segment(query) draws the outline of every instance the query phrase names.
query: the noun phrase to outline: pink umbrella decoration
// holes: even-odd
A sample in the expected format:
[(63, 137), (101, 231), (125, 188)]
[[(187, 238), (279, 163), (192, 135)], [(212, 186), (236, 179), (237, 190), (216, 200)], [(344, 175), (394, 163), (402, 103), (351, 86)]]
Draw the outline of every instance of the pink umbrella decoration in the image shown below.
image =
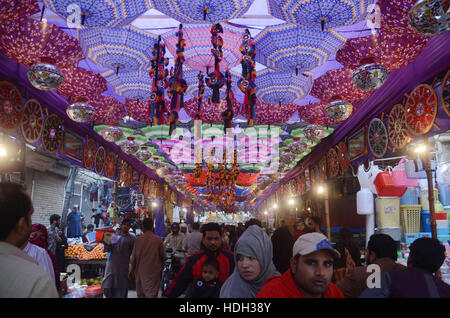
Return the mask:
[(400, 32), (404, 32), (412, 34), (417, 36), (418, 34), (412, 28), (409, 23), (408, 18), (408, 14), (411, 9), (418, 0), (378, 0), (377, 4), (379, 7), (381, 15), (380, 24), (381, 29), (389, 30), (394, 33)]
[(344, 46), (336, 53), (336, 61), (353, 70), (361, 66), (361, 61), (368, 58), (372, 58), (374, 62), (383, 65), (391, 72), (401, 68), (411, 63), (423, 50), (428, 40), (427, 38), (419, 35), (401, 31), (392, 32), (382, 28), (381, 31), (376, 37), (370, 36), (351, 39), (347, 40)]
[[(203, 122), (210, 123), (222, 123), (223, 121), (221, 115), (227, 108), (227, 103), (226, 99), (221, 99), (219, 103), (212, 103), (207, 99), (203, 99), (201, 104), (200, 111), (200, 117)], [(185, 108), (186, 112), (191, 118), (195, 118), (197, 114), (198, 104), (198, 98), (193, 98), (185, 103)], [(232, 109), (235, 114), (239, 114), (241, 109), (241, 105), (235, 98), (231, 98), (232, 105)]]
[(370, 96), (372, 92), (368, 91), (364, 91), (357, 88), (352, 81), (352, 70), (344, 67), (344, 68), (329, 71), (314, 81), (314, 84), (310, 94), (324, 102), (331, 102), (335, 96), (339, 96), (343, 99), (352, 103), (366, 98)]
[(96, 113), (93, 119), (93, 123), (104, 123), (117, 122), (126, 115), (125, 107), (118, 100), (113, 97), (108, 96), (98, 95), (99, 96), (94, 96), (89, 99), (89, 104), (95, 108)]
[(77, 63), (84, 58), (82, 51), (77, 39), (73, 37), (61, 30), (55, 25), (43, 23), (28, 19), (23, 19), (4, 26), (0, 35), (0, 51), (8, 58), (26, 66), (29, 66), (39, 62), (41, 58), (49, 58), (53, 59), (58, 67), (70, 66)]
[(74, 65), (61, 69), (65, 76), (65, 79), (62, 85), (57, 89), (57, 93), (64, 96), (73, 98), (78, 97), (88, 97), (99, 95), (107, 90), (107, 82), (101, 75), (79, 67)]
[(333, 125), (337, 124), (338, 122), (331, 119), (326, 112), (326, 108), (330, 103), (319, 102), (317, 103), (311, 104), (303, 106), (299, 106), (298, 111), (299, 117), (303, 120), (310, 124), (317, 124), (322, 126), (326, 126)]
[(285, 122), (289, 120), (293, 115), (299, 106), (293, 103), (281, 104), (282, 105), (275, 104), (277, 105), (262, 102), (256, 99), (255, 110), (255, 124), (263, 124), (267, 125), (272, 124), (280, 124)]
[[(183, 38), (185, 41), (185, 47), (184, 54), (186, 63), (191, 69), (200, 70), (204, 72), (214, 70), (214, 56), (211, 52), (212, 47), (211, 40), (211, 24), (189, 24), (183, 26)], [(223, 30), (221, 36), (223, 40), (223, 57), (219, 64), (221, 70), (231, 69), (239, 64), (241, 58), (241, 54), (239, 50), (244, 32), (244, 30), (225, 23), (221, 23)], [(175, 29), (162, 35), (167, 48), (172, 55), (176, 56), (176, 52), (178, 40), (177, 33), (179, 29)]]

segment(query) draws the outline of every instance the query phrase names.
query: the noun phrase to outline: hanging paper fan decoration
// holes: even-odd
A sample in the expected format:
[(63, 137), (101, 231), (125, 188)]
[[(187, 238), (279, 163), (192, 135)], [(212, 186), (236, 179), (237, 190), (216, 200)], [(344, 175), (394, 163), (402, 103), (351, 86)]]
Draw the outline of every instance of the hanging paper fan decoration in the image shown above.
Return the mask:
[(25, 104), (22, 120), (21, 127), (22, 134), (25, 140), (29, 143), (33, 143), (38, 141), (41, 135), (43, 127), (44, 119), (41, 105), (38, 101), (34, 99), (29, 99)]
[(84, 166), (87, 170), (91, 170), (95, 160), (96, 150), (96, 144), (94, 140), (89, 138), (86, 142), (83, 152), (83, 160)]
[(408, 14), (409, 21), (412, 27), (418, 32), (427, 36), (433, 36), (442, 34), (449, 30), (449, 13), (450, 3), (446, 0), (419, 0), (411, 9)]
[(19, 63), (25, 66), (30, 66), (39, 63), (42, 58), (52, 58), (55, 62), (58, 68), (73, 65), (85, 58), (77, 39), (68, 34), (52, 24), (40, 23), (30, 19), (20, 19), (2, 27), (4, 29), (0, 37), (0, 50), (6, 57)]
[(100, 146), (97, 150), (95, 157), (95, 172), (100, 175), (103, 170), (104, 165), (106, 157), (106, 153), (104, 148), (102, 147), (104, 146)]
[[(213, 103), (208, 100), (203, 99), (200, 108), (200, 117), (203, 122), (210, 123), (222, 123), (221, 113), (227, 109), (227, 103), (226, 99), (222, 99), (219, 103)], [(185, 103), (185, 108), (186, 112), (191, 118), (195, 118), (197, 114), (198, 108), (198, 98), (193, 98)], [(235, 98), (231, 98), (233, 112), (236, 114), (240, 113), (241, 105)]]
[(391, 110), (388, 116), (388, 123), (387, 127), (390, 141), (393, 146), (397, 149), (401, 149), (405, 147), (409, 140), (409, 133), (406, 124), (406, 113), (404, 107), (400, 104), (395, 104)]
[(300, 25), (306, 28), (318, 30), (330, 29), (354, 24), (365, 19), (368, 11), (368, 6), (376, 2), (376, 0), (361, 1), (357, 0), (338, 1), (332, 0), (268, 0), (268, 5), (269, 13), (275, 17), (294, 24)]
[(331, 102), (335, 96), (339, 96), (343, 99), (353, 104), (357, 101), (364, 99), (370, 96), (372, 92), (359, 90), (353, 83), (351, 79), (352, 75), (352, 71), (347, 68), (343, 68), (329, 71), (314, 81), (313, 87), (311, 91), (311, 95), (325, 102)]
[(16, 131), (19, 126), (20, 126), (24, 110), (24, 106), (22, 97), (17, 87), (10, 83), (3, 80), (0, 84), (0, 129), (7, 132), (11, 132)]
[(62, 141), (63, 130), (62, 127), (62, 122), (57, 115), (51, 114), (45, 120), (42, 132), (42, 144), (45, 150), (49, 153), (55, 153), (58, 149)]
[(341, 168), (344, 173), (349, 169), (350, 165), (350, 159), (348, 150), (347, 145), (345, 141), (341, 141), (337, 146), (337, 150), (338, 160)]
[(437, 116), (438, 98), (433, 88), (429, 85), (425, 84), (420, 84), (410, 94), (405, 104), (406, 118), (406, 124), (410, 133), (414, 135), (422, 135), (427, 133), (432, 127)]
[(85, 27), (91, 28), (98, 27), (113, 27), (127, 25), (144, 13), (152, 8), (151, 1), (143, 0), (97, 0), (93, 1), (89, 0), (43, 0), (45, 6), (68, 22), (77, 24), (76, 28)]
[[(380, 33), (376, 36), (369, 36), (351, 39), (347, 40), (343, 47), (336, 53), (336, 61), (353, 70), (367, 64), (374, 64), (381, 65), (390, 72), (397, 70), (411, 63), (423, 50), (428, 40), (427, 38), (416, 34), (411, 34), (407, 32), (392, 32), (392, 30), (382, 29)], [(381, 74), (377, 74), (376, 78), (382, 79)]]
[(333, 148), (332, 148), (328, 151), (327, 156), (328, 175), (332, 178), (333, 177), (336, 177), (339, 173), (339, 161), (337, 153), (335, 149)]
[(388, 137), (387, 130), (383, 122), (377, 118), (373, 118), (369, 124), (368, 133), (368, 141), (369, 147), (371, 151), (376, 158), (382, 158), (387, 151), (388, 141)]
[(264, 70), (257, 72), (255, 83), (256, 87), (256, 95), (259, 100), (266, 103), (277, 104), (285, 104), (297, 101), (309, 94), (313, 83), (313, 78), (311, 74), (304, 73), (297, 75), (293, 73), (281, 72), (274, 71), (270, 69), (264, 69)]
[(103, 74), (104, 78), (107, 80), (110, 85), (114, 87), (116, 93), (128, 99), (139, 101), (146, 101), (150, 96), (152, 92), (152, 81), (147, 71), (143, 70), (131, 72), (119, 72), (117, 75), (116, 71), (110, 71)]
[(127, 115), (124, 105), (115, 98), (110, 96), (99, 95), (92, 97), (88, 100), (89, 104), (95, 108), (95, 114), (92, 120), (96, 123), (104, 123), (117, 122), (121, 119)]
[(185, 23), (204, 23), (205, 21), (213, 23), (239, 18), (247, 11), (252, 4), (254, 0), (227, 0), (223, 1), (209, 0), (192, 0), (188, 1), (176, 0), (154, 0), (153, 2), (156, 9), (173, 18), (178, 21)]
[(21, 19), (26, 18), (40, 11), (39, 5), (37, 0), (11, 0), (5, 1), (0, 2), (0, 20), (4, 26), (14, 21)]
[[(211, 52), (212, 47), (210, 30), (212, 24), (190, 24), (188, 25), (183, 25), (183, 38), (185, 41), (185, 47), (184, 51), (185, 63), (192, 69), (208, 73), (214, 70), (214, 56)], [(244, 30), (230, 25), (226, 23), (221, 23), (223, 31), (221, 35), (223, 42), (222, 52), (223, 56), (219, 64), (221, 70), (230, 69), (238, 65), (241, 59), (241, 54), (239, 50), (244, 32)], [(176, 29), (162, 35), (167, 48), (172, 55), (176, 55), (176, 46), (178, 42), (178, 37), (177, 35), (178, 29)]]
[(85, 56), (91, 59), (97, 64), (102, 66), (117, 73), (138, 71), (139, 70), (149, 70), (151, 63), (153, 46), (158, 40), (157, 36), (145, 31), (137, 29), (132, 25), (124, 27), (106, 28), (87, 28), (78, 30), (78, 36), (79, 42)]
[(104, 166), (104, 173), (106, 177), (111, 179), (113, 178), (116, 171), (117, 165), (117, 158), (114, 152), (110, 151), (106, 157), (105, 159)]
[(441, 88), (441, 101), (444, 109), (448, 116), (450, 116), (450, 70), (449, 70), (444, 77)]
[(275, 70), (289, 72), (294, 72), (298, 74), (309, 71), (324, 64), (329, 58), (333, 56), (340, 47), (345, 43), (345, 39), (337, 33), (333, 31), (324, 31), (309, 29), (293, 24), (283, 24), (267, 27), (255, 37), (256, 51), (256, 62)]

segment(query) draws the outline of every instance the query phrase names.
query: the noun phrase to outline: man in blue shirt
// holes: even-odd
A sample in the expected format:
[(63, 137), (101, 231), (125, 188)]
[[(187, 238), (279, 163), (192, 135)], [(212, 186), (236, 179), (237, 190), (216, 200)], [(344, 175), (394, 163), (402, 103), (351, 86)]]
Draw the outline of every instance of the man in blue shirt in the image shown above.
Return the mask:
[(79, 211), (78, 210), (78, 205), (74, 205), (72, 212), (69, 213), (67, 217), (67, 237), (70, 238), (74, 238), (81, 237), (82, 235), (82, 223), (84, 219), (84, 215)]

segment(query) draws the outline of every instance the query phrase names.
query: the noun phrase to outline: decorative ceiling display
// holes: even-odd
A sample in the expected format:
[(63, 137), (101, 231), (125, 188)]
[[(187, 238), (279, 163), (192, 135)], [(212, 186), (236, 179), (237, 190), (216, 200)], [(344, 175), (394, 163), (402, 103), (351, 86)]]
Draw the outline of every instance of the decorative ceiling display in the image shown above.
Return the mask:
[(70, 119), (76, 122), (83, 123), (91, 122), (92, 121), (94, 117), (96, 112), (94, 107), (90, 105), (87, 101), (87, 98), (82, 97), (80, 98), (76, 98), (72, 101), (74, 102), (68, 106), (66, 110), (66, 113)]
[(392, 33), (405, 32), (413, 34), (418, 35), (410, 25), (409, 23), (408, 14), (411, 9), (418, 0), (378, 0), (377, 5), (380, 9), (381, 16), (380, 19), (380, 27), (383, 29), (390, 30)]
[(354, 24), (365, 19), (367, 15), (369, 5), (375, 3), (377, 0), (369, 0), (365, 1), (355, 0), (342, 1), (330, 0), (268, 0), (268, 8), (270, 14), (278, 18), (294, 24), (300, 25), (304, 27), (319, 30), (326, 30), (343, 26)]
[(446, 0), (419, 0), (411, 9), (408, 14), (409, 21), (412, 27), (418, 32), (427, 36), (435, 36), (443, 33), (449, 31), (449, 13), (450, 3)]
[(33, 143), (38, 141), (41, 136), (44, 120), (43, 113), (41, 105), (36, 99), (31, 99), (26, 102), (22, 118), (21, 128), (22, 134), (28, 143)]
[(223, 0), (219, 1), (215, 0), (192, 0), (188, 1), (178, 0), (152, 0), (156, 9), (173, 18), (183, 23), (205, 23), (205, 21), (209, 23), (216, 23), (241, 17), (250, 7), (254, 0)]
[(345, 43), (345, 38), (334, 31), (325, 31), (310, 29), (292, 24), (283, 24), (267, 27), (255, 37), (256, 51), (256, 62), (260, 63), (270, 68), (281, 71), (300, 73), (306, 72), (324, 64)]
[(395, 149), (401, 149), (405, 147), (408, 142), (409, 138), (409, 133), (406, 124), (406, 113), (404, 107), (400, 104), (395, 104), (391, 110), (388, 116), (388, 122), (387, 127), (388, 131), (389, 139), (391, 143)]
[(347, 68), (343, 68), (329, 71), (314, 81), (313, 87), (311, 91), (311, 95), (325, 102), (331, 102), (335, 96), (339, 96), (345, 100), (353, 104), (357, 101), (364, 99), (370, 96), (371, 92), (358, 89), (351, 80), (352, 76), (352, 71)]
[(152, 92), (152, 82), (149, 75), (147, 71), (143, 70), (140, 70), (132, 72), (119, 72), (117, 75), (117, 71), (112, 71), (102, 74), (111, 86), (113, 86), (116, 92), (127, 99), (134, 100), (138, 102), (148, 100)]
[(151, 53), (154, 46), (158, 39), (157, 36), (129, 25), (125, 27), (105, 28), (86, 28), (78, 30), (78, 36), (79, 42), (85, 56), (101, 66), (117, 73), (138, 71), (139, 70), (146, 70), (150, 69), (151, 61), (152, 57)]
[(266, 103), (274, 104), (278, 104), (278, 105), (291, 103), (299, 100), (309, 94), (313, 84), (313, 78), (311, 74), (305, 73), (294, 75), (296, 73), (278, 72), (267, 68), (261, 71), (257, 72), (255, 83), (256, 87), (256, 95), (259, 100)]
[(39, 5), (37, 0), (10, 0), (8, 1), (2, 1), (0, 4), (0, 21), (2, 21), (2, 27), (10, 23), (15, 20), (25, 18), (30, 16), (40, 11)]
[(419, 85), (410, 93), (405, 105), (406, 117), (406, 125), (410, 133), (414, 135), (422, 135), (427, 133), (433, 126), (437, 115), (438, 101), (437, 94), (431, 86), (426, 84)]
[(126, 111), (124, 105), (122, 104), (115, 98), (110, 96), (99, 95), (89, 99), (89, 104), (95, 108), (96, 113), (93, 119), (94, 123), (104, 123), (117, 122), (126, 115)]
[[(192, 69), (208, 73), (214, 70), (214, 55), (210, 52), (213, 47), (211, 43), (211, 24), (189, 24), (183, 26), (183, 38), (185, 42), (185, 47), (184, 51), (185, 63)], [(244, 32), (241, 28), (235, 27), (225, 23), (220, 23), (224, 32), (220, 34), (223, 40), (223, 46), (222, 48), (223, 56), (219, 64), (221, 70), (230, 69), (238, 65), (241, 59), (241, 54), (239, 50)], [(176, 56), (176, 46), (178, 42), (178, 29), (173, 30), (162, 35), (167, 48), (172, 55)]]
[(368, 133), (368, 141), (369, 147), (371, 151), (376, 158), (382, 158), (387, 151), (388, 141), (388, 135), (386, 127), (383, 122), (383, 121), (377, 118), (373, 118), (369, 124)]
[[(387, 29), (381, 29), (380, 33), (376, 36), (370, 36), (352, 39), (349, 39), (340, 50), (336, 53), (336, 60), (345, 66), (355, 71), (361, 67), (373, 64), (379, 64), (390, 72), (394, 71), (407, 65), (413, 61), (423, 50), (428, 40), (427, 38), (419, 35), (406, 32), (401, 29), (395, 33)], [(385, 71), (380, 69), (378, 77), (372, 73), (374, 79), (373, 82), (380, 83), (374, 87), (376, 88), (382, 85), (386, 76), (382, 76)]]
[(62, 120), (55, 114), (51, 114), (45, 120), (42, 132), (42, 145), (47, 152), (51, 153), (55, 153), (61, 145), (63, 134)]
[(8, 132), (12, 132), (17, 130), (21, 123), (24, 110), (23, 98), (19, 91), (17, 87), (10, 83), (5, 81), (0, 82), (0, 130)]
[(76, 27), (114, 27), (126, 25), (130, 23), (143, 13), (151, 9), (151, 1), (145, 0), (64, 0), (43, 0), (45, 6), (57, 14), (65, 20), (73, 19), (70, 21), (78, 26)]
[(284, 123), (288, 121), (292, 117), (299, 107), (299, 106), (293, 103), (273, 104), (262, 102), (257, 99), (255, 105), (255, 123), (259, 125), (275, 125)]
[[(125, 103), (125, 107), (127, 111), (128, 114), (134, 119), (142, 123), (150, 123), (151, 119), (149, 115), (148, 116), (148, 111), (149, 105), (148, 100), (140, 100), (139, 102), (135, 100), (127, 99), (126, 99)], [(166, 109), (170, 109), (170, 105), (168, 100), (165, 100), (166, 108)]]
[(101, 135), (106, 141), (111, 142), (117, 142), (123, 135), (123, 131), (119, 128), (117, 123), (111, 123), (110, 125), (103, 128), (99, 130)]
[[(209, 100), (204, 98), (201, 103), (200, 108), (200, 113), (199, 115), (202, 121), (208, 123), (220, 123), (223, 121), (221, 115), (227, 108), (227, 103), (226, 99), (221, 99), (219, 103), (214, 103)], [(198, 112), (198, 98), (193, 98), (185, 103), (185, 108), (186, 112), (191, 118), (195, 118)], [(234, 114), (239, 114), (241, 109), (241, 105), (235, 98), (231, 98), (232, 107)], [(222, 129), (223, 132), (223, 126)]]
[(64, 81), (61, 85), (57, 90), (57, 93), (64, 96), (72, 98), (82, 97), (89, 98), (101, 94), (107, 90), (107, 82), (104, 77), (99, 74), (74, 65), (70, 65), (62, 69), (62, 73), (64, 74)]
[(91, 170), (95, 160), (96, 148), (96, 143), (93, 139), (89, 138), (86, 142), (84, 146), (83, 155), (83, 160), (84, 166), (87, 170)]
[(320, 102), (318, 103), (310, 104), (303, 106), (298, 106), (298, 113), (300, 118), (304, 121), (311, 124), (315, 124), (323, 126), (329, 126), (334, 125), (338, 123), (338, 121), (331, 118), (329, 116), (326, 109), (329, 105), (328, 103)]

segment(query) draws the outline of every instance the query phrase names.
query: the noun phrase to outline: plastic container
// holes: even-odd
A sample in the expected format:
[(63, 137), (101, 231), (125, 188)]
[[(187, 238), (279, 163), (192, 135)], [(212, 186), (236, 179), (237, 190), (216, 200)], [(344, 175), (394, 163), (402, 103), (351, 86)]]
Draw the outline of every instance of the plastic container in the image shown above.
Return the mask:
[(423, 238), (423, 237), (427, 238), (431, 238), (432, 237), (432, 233), (430, 232), (423, 232), (419, 233), (419, 238)]
[(401, 241), (402, 239), (402, 228), (400, 227), (384, 227), (382, 228), (378, 228), (377, 233), (378, 234), (384, 234), (388, 235), (395, 241)]
[(95, 239), (98, 243), (99, 242), (103, 239), (104, 233), (108, 232), (113, 233), (115, 232), (113, 228), (114, 227), (103, 227), (105, 228), (100, 228), (96, 229), (95, 234)]
[(437, 211), (439, 212), (435, 212), (436, 216), (436, 220), (447, 220), (447, 212), (443, 211)]
[[(426, 172), (423, 165), (421, 160), (419, 156), (416, 160), (410, 160), (405, 163), (405, 166), (406, 174), (408, 178), (417, 179), (427, 179)], [(431, 160), (431, 166), (432, 170), (436, 170), (436, 164), (435, 160)]]
[(436, 220), (436, 226), (439, 228), (448, 228), (449, 226), (449, 221), (447, 220)]
[[(424, 191), (422, 190), (420, 193), (419, 197), (420, 199), (420, 203), (422, 207), (422, 210), (426, 210), (428, 211), (430, 210), (429, 203), (428, 194), (428, 190)], [(436, 189), (434, 189), (434, 197), (435, 203), (438, 203), (439, 199), (438, 194), (438, 190)]]
[(378, 228), (391, 227), (400, 227), (400, 198), (396, 197), (379, 197), (375, 199), (376, 207), (376, 218)]
[(405, 193), (400, 199), (400, 205), (415, 205), (419, 204), (418, 194), (415, 187), (408, 187)]
[(444, 244), (447, 243), (449, 243), (450, 245), (450, 235), (438, 235), (438, 237), (437, 237), (440, 242)]
[[(392, 177), (394, 185), (400, 186), (417, 187), (418, 185), (418, 179), (408, 178), (407, 177), (406, 171), (403, 163), (408, 161), (408, 159), (404, 158), (402, 158), (399, 162), (397, 166), (393, 169), (392, 173)], [(412, 203), (410, 204), (414, 204), (416, 203)]]
[(373, 193), (367, 188), (361, 188), (361, 190), (357, 192), (357, 214), (362, 215), (369, 215), (374, 214), (374, 202)]
[(378, 173), (378, 174), (375, 179), (374, 184), (377, 190), (378, 195), (381, 197), (399, 197), (403, 196), (407, 189), (407, 187), (405, 186), (396, 186), (393, 182), (391, 173), (386, 169), (385, 171)]
[(444, 206), (449, 205), (450, 205), (450, 183), (441, 183), (437, 185), (439, 186), (438, 187), (440, 200), (439, 200)]
[(422, 210), (421, 215), (421, 221), (422, 231), (425, 232), (431, 232), (431, 224), (430, 211), (428, 211)]
[(419, 233), (405, 233), (404, 236), (404, 240), (406, 244), (412, 244), (418, 237), (419, 239)]
[(418, 233), (420, 232), (421, 216), (421, 206), (419, 205), (400, 205), (400, 217), (402, 228), (404, 233)]
[(448, 227), (444, 228), (437, 227), (437, 235), (440, 236), (445, 236), (450, 234), (449, 232), (449, 228)]
[(85, 288), (85, 297), (88, 298), (103, 298), (103, 290), (101, 286), (102, 285), (93, 285)]

